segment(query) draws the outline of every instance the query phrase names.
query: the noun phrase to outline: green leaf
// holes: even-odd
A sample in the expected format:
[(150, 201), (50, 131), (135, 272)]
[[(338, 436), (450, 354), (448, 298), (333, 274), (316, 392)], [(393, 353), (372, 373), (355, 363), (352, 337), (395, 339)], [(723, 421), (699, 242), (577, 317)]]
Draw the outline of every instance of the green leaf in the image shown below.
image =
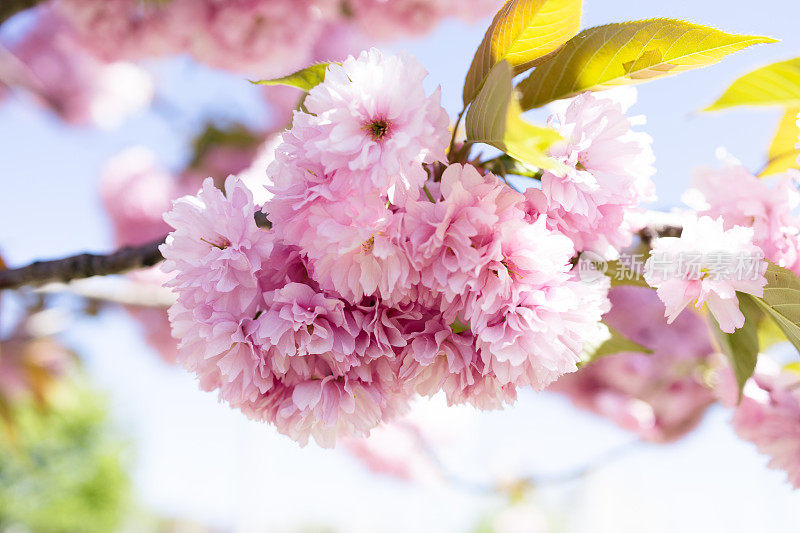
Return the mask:
[(457, 316), (455, 320), (451, 325), (451, 329), (455, 334), (459, 334), (470, 330), (470, 326), (469, 322), (463, 323)]
[(793, 272), (770, 263), (765, 274), (768, 283), (764, 289), (764, 294), (762, 298), (752, 297), (761, 307), (771, 317), (793, 345), (800, 351), (800, 279)]
[(731, 334), (721, 331), (715, 318), (711, 314), (711, 319), (713, 323), (716, 336), (723, 352), (727, 355), (737, 381), (740, 398), (745, 383), (754, 373), (759, 351), (758, 327), (764, 316), (755, 298), (747, 294), (738, 293), (739, 305), (740, 310), (745, 317), (745, 322), (742, 328), (737, 329)]
[(544, 56), (556, 50), (577, 33), (580, 27), (582, 8), (582, 0), (508, 0), (496, 15), (474, 57), (466, 79), (463, 94), (464, 105), (468, 104), (476, 97), (492, 68), (501, 61), (506, 60), (512, 65), (515, 74), (519, 74), (529, 69)]
[(760, 350), (763, 352), (769, 348), (777, 344), (788, 342), (786, 336), (777, 324), (764, 313), (764, 319), (759, 322), (758, 327), (758, 335)]
[(511, 157), (506, 154), (502, 155), (490, 160), (482, 162), (480, 164), (482, 168), (498, 176), (513, 175), (528, 177), (534, 179), (541, 179), (542, 174), (542, 170), (524, 164)]
[(671, 19), (652, 19), (640, 21), (610, 24), (585, 30), (569, 41), (558, 51), (537, 67), (519, 86), (522, 93), (521, 105), (525, 110), (541, 106), (554, 100), (570, 97), (588, 90), (596, 91), (623, 85), (631, 85), (713, 64), (730, 54), (755, 44), (776, 42), (768, 37), (729, 34), (713, 28)]
[(545, 155), (545, 151), (555, 142), (561, 139), (560, 134), (549, 128), (532, 125), (521, 118), (521, 110), (513, 88), (513, 74), (511, 65), (506, 61), (501, 61), (491, 71), (483, 87), (467, 113), (466, 122), (467, 141), (474, 143), (483, 143), (491, 145), (503, 151), (512, 157), (524, 163), (540, 168), (555, 168), (559, 163)]
[(290, 86), (298, 88), (304, 91), (308, 91), (320, 83), (324, 82), (327, 69), (330, 63), (317, 63), (286, 76), (279, 78), (256, 81), (250, 81), (254, 84), (272, 86), (279, 85)]
[(793, 107), (786, 110), (779, 124), (774, 138), (770, 146), (768, 154), (768, 163), (764, 170), (761, 172), (760, 176), (767, 176), (777, 174), (781, 174), (791, 169), (796, 169), (800, 168), (800, 149), (795, 148), (800, 140), (800, 127), (798, 127), (798, 114), (800, 114), (800, 107)]
[(636, 352), (649, 354), (653, 351), (629, 339), (616, 330), (607, 326), (608, 332), (606, 338), (584, 347), (584, 364), (587, 364), (605, 356), (625, 352)]
[(704, 110), (710, 111), (745, 105), (752, 106), (800, 106), (800, 57), (789, 60), (768, 65), (753, 71), (737, 79), (732, 84), (717, 101)]

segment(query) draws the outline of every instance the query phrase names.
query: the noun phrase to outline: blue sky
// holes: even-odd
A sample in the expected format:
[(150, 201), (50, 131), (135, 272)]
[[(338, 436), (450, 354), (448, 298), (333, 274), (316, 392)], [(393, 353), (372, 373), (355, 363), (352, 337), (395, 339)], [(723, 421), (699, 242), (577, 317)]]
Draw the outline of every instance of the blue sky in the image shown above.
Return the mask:
[[(166, 513), (194, 517), (245, 532), (305, 523), (327, 523), (365, 531), (463, 531), (499, 502), (448, 487), (418, 487), (370, 475), (343, 452), (298, 447), (266, 426), (251, 423), (200, 391), (185, 372), (165, 366), (139, 338), (137, 326), (120, 313), (107, 313), (95, 320), (77, 322), (66, 337), (85, 355), (91, 373), (111, 397), (118, 422), (138, 446), (135, 473), (138, 495), (146, 504)], [(179, 167), (187, 156), (187, 139), (206, 118), (231, 118), (259, 125), (267, 118), (254, 90), (245, 80), (197, 68), (181, 58), (152, 68), (160, 80), (159, 107), (126, 123), (120, 131), (106, 132), (64, 126), (34, 106), (17, 100), (0, 107), (0, 250), (9, 265), (84, 251), (110, 250), (111, 234), (96, 187), (100, 169), (108, 157), (136, 143), (155, 149), (166, 164)], [(583, 484), (540, 490), (542, 504), (568, 512), (567, 531), (661, 532), (688, 531), (797, 531), (800, 524), (800, 495), (783, 482), (783, 473), (765, 470), (766, 459), (731, 434), (724, 410), (713, 410), (698, 431), (676, 445), (657, 447), (642, 445), (631, 455), (596, 472)], [(711, 114), (697, 112), (719, 95), (733, 78), (763, 64), (800, 55), (799, 8), (796, 0), (763, 0), (756, 4), (739, 0), (677, 0), (670, 2), (588, 1), (585, 8), (584, 27), (617, 21), (665, 16), (709, 24), (733, 32), (768, 35), (782, 42), (746, 50), (713, 67), (640, 86), (639, 102), (631, 111), (647, 115), (657, 157), (659, 208), (676, 207), (695, 166), (715, 164), (715, 150), (722, 145), (752, 169), (760, 167), (779, 114), (778, 110), (740, 110)], [(583, 464), (603, 451), (630, 440), (630, 436), (550, 395), (523, 394), (516, 407), (495, 414), (458, 409), (471, 423), (463, 441), (446, 450), (446, 462), (465, 476), (489, 479), (501, 472), (548, 473)], [(460, 110), (461, 85), (473, 52), (489, 21), (471, 26), (448, 22), (425, 40), (392, 45), (389, 50), (409, 50), (430, 69), (429, 89), (442, 84), (444, 104), (453, 115)]]

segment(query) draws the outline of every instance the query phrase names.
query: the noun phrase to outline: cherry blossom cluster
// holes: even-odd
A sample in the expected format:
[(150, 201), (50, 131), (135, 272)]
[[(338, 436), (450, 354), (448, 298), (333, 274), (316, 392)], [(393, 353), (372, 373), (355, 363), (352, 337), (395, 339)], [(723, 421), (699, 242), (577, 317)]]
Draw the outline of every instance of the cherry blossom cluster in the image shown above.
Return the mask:
[(19, 40), (5, 49), (0, 43), (0, 87), (23, 88), (40, 105), (51, 110), (68, 124), (91, 124), (106, 128), (116, 127), (126, 117), (149, 105), (154, 93), (154, 84), (149, 74), (143, 69), (131, 63), (122, 61), (108, 62), (100, 58), (72, 32), (67, 23), (50, 12), (44, 12), (38, 18), (36, 25)]
[[(9, 88), (21, 89), (70, 124), (117, 127), (124, 118), (148, 105), (154, 96), (153, 80), (146, 70), (136, 64), (145, 60), (189, 54), (200, 63), (257, 78), (281, 75), (316, 61), (336, 61), (375, 42), (420, 35), (430, 31), (444, 19), (454, 17), (471, 22), (489, 15), (502, 4), (502, 0), (480, 0), (469, 2), (435, 0), (231, 0), (51, 0), (37, 8), (35, 21), (18, 42), (0, 43), (0, 102), (10, 93)], [(269, 88), (266, 92), (268, 98), (281, 89)], [(291, 109), (294, 102), (281, 107)]]
[(102, 56), (110, 60), (137, 60), (150, 57), (162, 57), (188, 53), (200, 61), (214, 67), (261, 76), (277, 75), (303, 66), (313, 61), (338, 59), (369, 42), (419, 35), (429, 31), (445, 18), (456, 17), (469, 21), (490, 15), (502, 4), (502, 0), (480, 0), (468, 2), (445, 0), (178, 0), (143, 2), (139, 0), (62, 0), (52, 3), (58, 14), (70, 22), (76, 32)]
[(471, 165), (445, 164), (449, 121), (436, 93), (427, 96), (422, 86), (425, 70), (409, 55), (386, 57), (375, 49), (328, 67), (325, 82), (312, 89), (277, 148), (267, 173), (271, 198), (262, 208), (272, 222), (271, 230), (259, 229), (252, 216), (260, 207), (237, 177), (228, 177), (223, 194), (208, 178), (198, 196), (179, 199), (165, 219), (175, 229), (162, 249), (178, 301), (170, 310), (173, 333), (180, 341), (178, 360), (197, 375), (204, 389), (218, 390), (221, 398), (253, 418), (268, 421), (302, 444), (310, 437), (327, 447), (343, 436), (364, 435), (379, 423), (403, 412), (413, 396), (444, 393), (449, 403), (470, 403), (482, 408), (497, 408), (515, 399), (519, 387), (544, 388), (565, 373), (575, 371), (585, 343), (603, 333), (600, 318), (608, 309), (608, 282), (584, 283), (571, 272), (576, 243), (564, 234), (548, 227), (548, 215), (498, 178)]
[(655, 171), (651, 137), (643, 132), (635, 131), (632, 126), (644, 123), (644, 117), (627, 117), (625, 113), (635, 101), (636, 93), (634, 89), (619, 89), (610, 92), (597, 94), (585, 93), (569, 101), (556, 104), (559, 108), (548, 122), (561, 134), (565, 141), (556, 145), (549, 154), (563, 165), (557, 170), (547, 171), (543, 173), (541, 189), (530, 189), (525, 193), (535, 210), (548, 214), (548, 227), (563, 233), (571, 238), (577, 251), (590, 251), (608, 257), (614, 257), (621, 250), (632, 243), (634, 233), (641, 228), (641, 204), (655, 201), (655, 186), (651, 179)]
[(635, 432), (643, 439), (654, 442), (669, 442), (684, 436), (699, 423), (707, 407), (716, 400), (705, 379), (705, 372), (716, 363), (716, 350), (711, 341), (707, 323), (695, 313), (684, 313), (669, 325), (663, 315), (663, 306), (653, 291), (643, 287), (619, 286), (610, 291), (611, 310), (604, 318), (604, 322), (629, 339), (652, 352), (628, 351), (601, 357), (576, 373), (563, 376), (549, 390), (565, 394), (578, 406), (608, 418), (623, 428)]

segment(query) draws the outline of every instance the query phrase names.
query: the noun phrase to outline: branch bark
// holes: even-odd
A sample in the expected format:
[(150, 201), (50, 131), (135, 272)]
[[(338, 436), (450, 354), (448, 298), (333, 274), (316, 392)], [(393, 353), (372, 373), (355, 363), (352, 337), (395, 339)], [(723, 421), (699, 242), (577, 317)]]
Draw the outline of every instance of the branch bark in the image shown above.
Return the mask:
[[(158, 247), (165, 242), (166, 237), (140, 246), (125, 247), (109, 254), (81, 254), (59, 259), (35, 262), (29, 265), (14, 269), (0, 270), (0, 290), (18, 289), (24, 286), (40, 286), (50, 283), (65, 283), (78, 279), (123, 273), (134, 270), (154, 266), (164, 259)], [(271, 224), (264, 212), (258, 211), (253, 216), (258, 227), (267, 229), (271, 228)]]
[(48, 283), (59, 282), (67, 282), (77, 279), (114, 274), (118, 274), (141, 268), (153, 266), (164, 260), (159, 248), (165, 239), (161, 239), (140, 246), (126, 247), (107, 255), (89, 254), (85, 253), (60, 259), (45, 261), (38, 261), (23, 267), (0, 271), (0, 290), (9, 289), (15, 289), (25, 286), (40, 286)]
[[(138, 269), (153, 266), (161, 262), (163, 257), (159, 250), (159, 246), (164, 243), (165, 238), (140, 246), (123, 248), (107, 255), (86, 253), (55, 260), (39, 261), (16, 269), (0, 270), (0, 290), (18, 289), (24, 286), (32, 286), (37, 287), (51, 283), (66, 283), (74, 280), (106, 275), (119, 274)], [(656, 236), (680, 236), (681, 225), (675, 223), (674, 217), (667, 222), (661, 217), (659, 217), (639, 233), (641, 240), (649, 245)], [(272, 226), (263, 213), (257, 212), (254, 216), (259, 227), (268, 228)]]
[[(159, 246), (164, 243), (166, 237), (137, 247), (126, 247), (107, 255), (81, 254), (60, 259), (45, 261), (38, 261), (26, 266), (14, 269), (0, 270), (0, 290), (15, 289), (25, 286), (40, 286), (50, 283), (65, 283), (78, 279), (115, 274), (119, 274), (138, 269), (153, 266), (161, 262), (163, 257), (159, 250)], [(652, 240), (659, 236), (680, 236), (683, 218), (679, 215), (653, 212), (648, 212), (647, 227), (638, 234), (645, 244), (650, 245)], [(270, 228), (271, 224), (265, 215), (259, 211), (254, 214), (257, 225), (262, 228)]]
[(36, 6), (45, 0), (3, 0), (0, 3), (0, 25), (10, 18), (14, 15), (22, 11)]

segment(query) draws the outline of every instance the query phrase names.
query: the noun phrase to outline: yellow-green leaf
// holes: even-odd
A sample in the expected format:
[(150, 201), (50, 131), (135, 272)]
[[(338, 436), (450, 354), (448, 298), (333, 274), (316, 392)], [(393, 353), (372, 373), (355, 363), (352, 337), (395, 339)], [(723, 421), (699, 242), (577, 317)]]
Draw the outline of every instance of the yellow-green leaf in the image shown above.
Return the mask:
[(796, 348), (800, 351), (800, 279), (793, 272), (770, 263), (765, 275), (767, 282), (762, 298), (753, 298), (774, 321)]
[(776, 42), (768, 37), (730, 34), (713, 28), (671, 19), (652, 19), (641, 21), (610, 24), (585, 30), (569, 41), (558, 51), (541, 64), (520, 84), (522, 109), (535, 108), (552, 101), (573, 96), (584, 91), (608, 89), (617, 86), (634, 84), (714, 64), (730, 54), (755, 44)]
[(255, 84), (272, 86), (277, 85), (282, 85), (295, 87), (304, 91), (308, 91), (324, 81), (327, 69), (330, 63), (317, 63), (286, 76), (278, 78), (250, 82)]
[(467, 113), (466, 122), (467, 141), (474, 143), (483, 143), (491, 145), (503, 151), (512, 157), (524, 163), (540, 168), (554, 168), (558, 163), (547, 156), (545, 152), (553, 143), (561, 139), (560, 135), (552, 129), (533, 125), (522, 119), (520, 106), (513, 89), (513, 74), (511, 65), (506, 61), (501, 61), (492, 69), (483, 87)]
[(474, 57), (466, 79), (463, 94), (465, 106), (474, 99), (494, 65), (503, 60), (508, 61), (512, 66), (515, 74), (519, 74), (530, 68), (544, 56), (556, 50), (577, 33), (580, 27), (582, 8), (582, 0), (508, 0), (496, 15)]
[(759, 323), (763, 320), (764, 315), (754, 297), (748, 294), (738, 293), (739, 306), (740, 310), (745, 317), (744, 325), (730, 334), (720, 330), (717, 322), (712, 314), (711, 319), (715, 327), (714, 330), (722, 350), (728, 358), (737, 381), (740, 399), (745, 382), (754, 374), (760, 347), (758, 332)]
[(744, 105), (753, 106), (800, 106), (800, 57), (789, 60), (771, 64), (753, 71), (737, 79), (724, 93), (720, 98), (705, 110), (709, 111)]
[(619, 353), (628, 352), (637, 352), (641, 353), (652, 354), (652, 350), (644, 346), (629, 339), (613, 328), (607, 326), (608, 332), (605, 338), (584, 347), (584, 363), (592, 362), (602, 357)]
[(800, 158), (800, 151), (797, 147), (800, 142), (800, 127), (798, 127), (798, 114), (800, 114), (800, 107), (794, 107), (786, 110), (780, 122), (773, 140), (770, 146), (768, 154), (768, 163), (765, 169), (761, 172), (760, 176), (766, 176), (783, 173), (790, 169), (796, 169), (800, 168), (798, 161)]

